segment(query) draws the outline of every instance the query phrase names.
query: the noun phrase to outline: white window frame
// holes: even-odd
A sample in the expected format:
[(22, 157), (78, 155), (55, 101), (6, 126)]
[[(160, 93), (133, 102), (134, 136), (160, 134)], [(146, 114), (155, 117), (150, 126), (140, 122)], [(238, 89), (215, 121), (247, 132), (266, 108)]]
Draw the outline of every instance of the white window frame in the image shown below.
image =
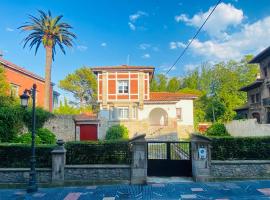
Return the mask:
[[(117, 83), (117, 94), (129, 94), (129, 80), (118, 80)], [(126, 90), (126, 92), (124, 91)], [(126, 89), (125, 88), (126, 86)]]
[(11, 96), (15, 95), (13, 96), (17, 97), (19, 96), (19, 88), (20, 86), (16, 84), (12, 83), (10, 84), (11, 88), (10, 86), (10, 92)]
[(137, 119), (138, 114), (138, 110), (136, 106), (133, 106), (132, 109), (132, 119)]
[(117, 111), (118, 114), (118, 119), (129, 119), (129, 107), (119, 107), (117, 108), (118, 112)]

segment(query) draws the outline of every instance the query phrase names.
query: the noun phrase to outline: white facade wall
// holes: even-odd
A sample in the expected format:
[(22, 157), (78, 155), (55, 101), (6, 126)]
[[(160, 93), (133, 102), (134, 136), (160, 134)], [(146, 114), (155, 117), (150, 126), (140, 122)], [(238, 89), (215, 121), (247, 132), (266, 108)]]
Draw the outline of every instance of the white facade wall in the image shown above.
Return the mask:
[(156, 108), (160, 108), (164, 109), (167, 113), (168, 114), (168, 118), (176, 118), (176, 105), (174, 104), (145, 104), (143, 109), (141, 111), (139, 108), (138, 113), (138, 120), (142, 120), (149, 119), (150, 112), (154, 109)]
[(181, 125), (192, 125), (192, 126), (194, 125), (193, 108), (193, 100), (181, 100), (176, 104), (176, 108), (182, 108), (182, 118), (178, 123)]

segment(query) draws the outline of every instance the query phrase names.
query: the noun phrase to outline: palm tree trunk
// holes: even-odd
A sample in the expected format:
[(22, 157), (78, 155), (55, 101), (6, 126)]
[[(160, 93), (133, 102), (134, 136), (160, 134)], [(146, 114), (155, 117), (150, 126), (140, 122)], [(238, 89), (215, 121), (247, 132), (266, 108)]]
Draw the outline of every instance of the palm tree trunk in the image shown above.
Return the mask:
[(52, 47), (47, 46), (45, 47), (46, 51), (46, 58), (45, 75), (45, 91), (44, 108), (49, 111), (50, 111), (50, 106), (51, 92), (51, 75), (52, 59)]

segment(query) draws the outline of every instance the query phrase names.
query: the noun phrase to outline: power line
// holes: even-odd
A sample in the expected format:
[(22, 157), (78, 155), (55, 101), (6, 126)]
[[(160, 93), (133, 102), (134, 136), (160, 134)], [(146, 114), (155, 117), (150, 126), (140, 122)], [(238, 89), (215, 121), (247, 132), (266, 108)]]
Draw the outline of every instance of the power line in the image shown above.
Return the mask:
[(221, 1), (222, 0), (218, 0), (215, 6), (207, 17), (203, 24), (200, 27), (197, 31), (196, 33), (193, 37), (189, 42), (188, 44), (183, 50), (179, 56), (174, 63), (169, 69), (166, 73), (166, 76), (178, 62), (185, 53), (193, 41), (197, 36), (210, 17), (220, 3)]

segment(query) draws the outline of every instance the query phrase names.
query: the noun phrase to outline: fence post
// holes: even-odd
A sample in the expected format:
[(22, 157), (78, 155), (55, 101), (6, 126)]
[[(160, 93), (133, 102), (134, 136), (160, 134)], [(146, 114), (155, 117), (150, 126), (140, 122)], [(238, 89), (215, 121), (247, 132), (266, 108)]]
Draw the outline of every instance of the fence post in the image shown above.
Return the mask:
[(57, 142), (57, 146), (55, 147), (51, 153), (52, 153), (52, 182), (55, 183), (63, 183), (64, 181), (64, 171), (66, 160), (66, 150), (64, 147), (64, 141), (62, 140), (58, 140)]
[(211, 139), (201, 135), (192, 134), (191, 141), (192, 164), (192, 171), (193, 179), (196, 181), (205, 181), (209, 180), (211, 176), (210, 172), (211, 162)]
[(132, 155), (131, 172), (131, 184), (144, 184), (146, 183), (147, 173), (147, 144), (145, 138), (145, 134), (137, 136), (130, 140), (132, 147), (131, 146), (132, 151)]

